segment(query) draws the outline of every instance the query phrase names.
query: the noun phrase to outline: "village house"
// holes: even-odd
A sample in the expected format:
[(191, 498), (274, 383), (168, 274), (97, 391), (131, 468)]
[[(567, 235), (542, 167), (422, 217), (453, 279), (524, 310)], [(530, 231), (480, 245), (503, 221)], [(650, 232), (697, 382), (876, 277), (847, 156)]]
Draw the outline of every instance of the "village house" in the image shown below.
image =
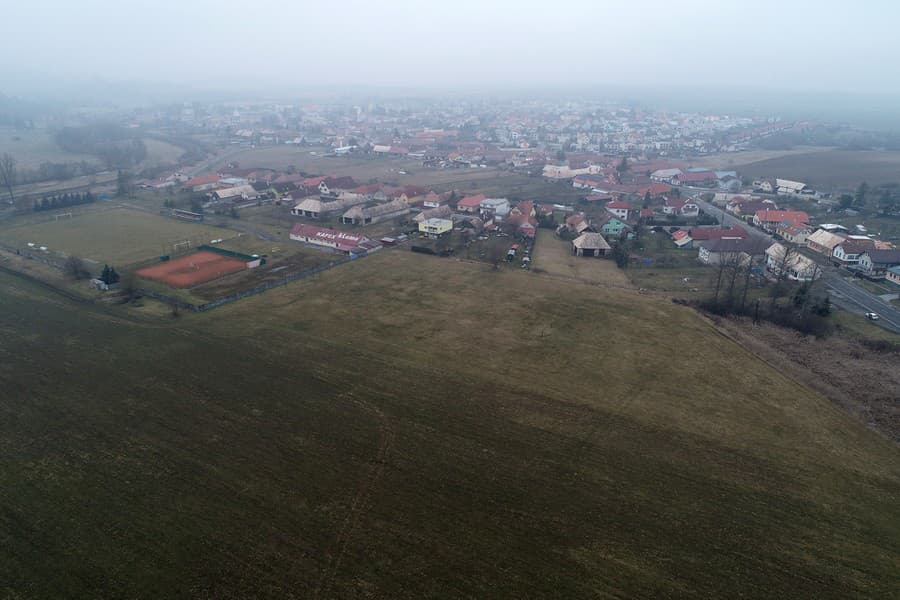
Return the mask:
[(761, 192), (770, 194), (776, 192), (777, 186), (775, 180), (768, 178), (764, 179), (756, 180), (753, 183), (753, 187)]
[(885, 279), (889, 282), (894, 284), (900, 286), (900, 266), (895, 266), (886, 270), (885, 275)]
[(318, 183), (318, 189), (321, 196), (327, 196), (336, 197), (342, 191), (349, 191), (359, 186), (352, 177), (346, 176), (341, 177), (327, 177)]
[(770, 232), (774, 232), (777, 227), (785, 222), (798, 225), (809, 223), (809, 217), (804, 211), (782, 210), (774, 210), (764, 209), (756, 212), (753, 219), (753, 224), (758, 227)]
[(198, 176), (188, 180), (182, 185), (183, 189), (195, 192), (201, 192), (211, 190), (217, 187), (218, 183), (221, 178), (218, 174), (210, 174), (206, 175)]
[(726, 210), (744, 219), (751, 218), (758, 212), (762, 210), (779, 210), (777, 205), (773, 200), (754, 198), (744, 198), (740, 200), (735, 199), (726, 205)]
[(629, 217), (630, 212), (634, 210), (630, 204), (620, 201), (614, 201), (608, 203), (605, 208), (608, 212), (622, 220), (627, 221)]
[(575, 214), (568, 217), (565, 222), (565, 229), (570, 233), (580, 233), (585, 229), (589, 227), (590, 225), (584, 214)]
[(510, 208), (509, 201), (505, 198), (485, 198), (480, 204), (480, 209), (482, 217), (486, 220), (496, 217), (502, 218), (508, 215), (511, 209)]
[(572, 248), (573, 254), (577, 256), (594, 257), (604, 256), (612, 249), (606, 241), (600, 233), (590, 232), (585, 232), (572, 241)]
[(691, 247), (693, 241), (688, 231), (686, 230), (677, 230), (671, 233), (673, 241), (678, 248), (682, 248)]
[(841, 265), (846, 266), (858, 264), (860, 255), (867, 250), (871, 250), (875, 249), (874, 241), (867, 237), (855, 236), (848, 236), (848, 238), (834, 247), (832, 254), (832, 258)]
[(691, 218), (699, 216), (700, 206), (690, 199), (670, 198), (665, 198), (662, 210), (664, 214), (682, 216)]
[(362, 226), (373, 224), (408, 214), (410, 211), (408, 204), (403, 200), (398, 198), (389, 202), (372, 206), (365, 207), (358, 205), (351, 208), (342, 215), (341, 219), (341, 223)]
[(717, 178), (714, 172), (708, 171), (702, 171), (700, 172), (685, 172), (675, 175), (671, 179), (671, 183), (674, 185), (678, 185), (699, 186), (704, 187), (716, 183)]
[(628, 224), (614, 215), (608, 213), (600, 217), (592, 224), (592, 228), (598, 231), (608, 237), (619, 237), (630, 230)]
[(475, 214), (479, 213), (482, 201), (485, 200), (485, 196), (481, 194), (471, 196), (467, 196), (461, 199), (457, 203), (457, 212), (464, 213), (470, 213)]
[(775, 179), (776, 193), (782, 195), (798, 195), (802, 193), (806, 190), (807, 186), (805, 183), (782, 179)]
[(687, 240), (680, 236), (680, 242), (676, 239), (676, 245), (680, 247), (690, 247), (694, 248), (699, 247), (701, 242), (723, 239), (745, 239), (749, 237), (749, 233), (740, 226), (726, 228), (718, 227), (696, 227), (692, 228), (687, 231)]
[(437, 208), (444, 204), (445, 200), (442, 196), (432, 191), (425, 195), (422, 205), (426, 208)]
[(428, 219), (435, 218), (450, 218), (452, 214), (452, 209), (447, 205), (443, 205), (435, 208), (430, 208), (421, 212), (413, 218), (414, 222), (420, 223)]
[(652, 172), (650, 176), (651, 180), (668, 184), (672, 183), (674, 177), (683, 174), (682, 170), (678, 168), (670, 168), (668, 169), (660, 169)]
[(749, 238), (722, 238), (706, 240), (699, 243), (698, 259), (701, 263), (710, 265), (719, 264), (724, 260), (727, 262), (734, 261), (743, 266), (749, 265), (752, 260), (760, 259), (764, 256), (769, 243), (765, 240)]
[(846, 238), (835, 234), (820, 228), (808, 235), (806, 244), (809, 249), (827, 257), (831, 257), (835, 247), (844, 242)]
[(887, 270), (900, 265), (900, 250), (886, 250), (874, 249), (864, 251), (859, 257), (857, 268), (861, 272), (870, 277), (876, 278), (885, 277)]
[(821, 270), (815, 262), (796, 251), (788, 251), (784, 245), (775, 242), (765, 251), (766, 259), (766, 267), (770, 273), (776, 276), (780, 275), (783, 267), (787, 279), (802, 282), (811, 281), (821, 276)]
[(432, 238), (437, 238), (453, 230), (453, 222), (451, 219), (435, 218), (429, 218), (419, 222), (418, 227), (419, 232), (423, 233)]
[(238, 186), (216, 190), (211, 193), (211, 197), (215, 200), (222, 201), (249, 200), (254, 200), (259, 197), (259, 193), (250, 185), (242, 185)]
[(776, 228), (775, 233), (783, 239), (788, 242), (799, 245), (806, 245), (808, 236), (813, 228), (803, 224), (796, 225), (790, 222), (781, 222)]

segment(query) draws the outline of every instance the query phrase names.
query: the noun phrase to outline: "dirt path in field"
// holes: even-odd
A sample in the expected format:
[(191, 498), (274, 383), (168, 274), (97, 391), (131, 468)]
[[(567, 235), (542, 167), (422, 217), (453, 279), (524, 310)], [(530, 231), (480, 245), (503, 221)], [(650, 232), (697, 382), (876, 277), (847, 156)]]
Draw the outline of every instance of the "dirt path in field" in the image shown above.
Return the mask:
[(382, 478), (395, 437), (395, 433), (387, 417), (382, 410), (370, 402), (354, 396), (353, 392), (347, 392), (341, 399), (349, 401), (363, 410), (372, 414), (378, 419), (379, 442), (374, 456), (367, 472), (362, 479), (338, 534), (327, 553), (330, 557), (314, 593), (313, 598), (328, 598), (349, 546), (353, 540), (361, 519), (368, 510), (370, 498)]

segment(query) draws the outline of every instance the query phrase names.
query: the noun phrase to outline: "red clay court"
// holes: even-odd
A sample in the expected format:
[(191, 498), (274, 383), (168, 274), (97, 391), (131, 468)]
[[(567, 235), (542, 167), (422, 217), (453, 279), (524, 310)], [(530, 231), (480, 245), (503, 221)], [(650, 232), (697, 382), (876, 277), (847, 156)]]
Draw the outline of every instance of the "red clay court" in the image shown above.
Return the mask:
[(189, 287), (246, 269), (247, 265), (245, 261), (208, 251), (202, 251), (140, 269), (135, 273), (140, 277), (161, 282), (176, 288), (184, 288)]

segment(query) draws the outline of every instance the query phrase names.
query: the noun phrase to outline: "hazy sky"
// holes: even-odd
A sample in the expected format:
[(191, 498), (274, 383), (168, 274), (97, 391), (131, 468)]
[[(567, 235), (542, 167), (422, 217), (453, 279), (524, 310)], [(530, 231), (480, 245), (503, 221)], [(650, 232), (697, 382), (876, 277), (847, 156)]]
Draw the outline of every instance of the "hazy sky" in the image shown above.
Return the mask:
[(149, 80), (228, 89), (336, 85), (428, 86), (662, 84), (743, 85), (798, 90), (900, 92), (900, 37), (895, 32), (900, 19), (900, 2), (816, 0), (677, 1), (657, 0), (479, 1), (315, 0), (104, 0), (8, 0), (0, 24), (0, 75), (26, 74), (71, 79)]

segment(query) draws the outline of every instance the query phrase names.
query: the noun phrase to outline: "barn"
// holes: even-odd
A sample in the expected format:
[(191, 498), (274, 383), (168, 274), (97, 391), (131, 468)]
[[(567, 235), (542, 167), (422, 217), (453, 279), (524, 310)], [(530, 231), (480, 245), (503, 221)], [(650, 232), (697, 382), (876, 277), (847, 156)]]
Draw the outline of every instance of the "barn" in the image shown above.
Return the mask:
[(592, 232), (585, 232), (572, 241), (572, 249), (574, 255), (579, 256), (595, 257), (604, 256), (612, 249), (601, 234)]

